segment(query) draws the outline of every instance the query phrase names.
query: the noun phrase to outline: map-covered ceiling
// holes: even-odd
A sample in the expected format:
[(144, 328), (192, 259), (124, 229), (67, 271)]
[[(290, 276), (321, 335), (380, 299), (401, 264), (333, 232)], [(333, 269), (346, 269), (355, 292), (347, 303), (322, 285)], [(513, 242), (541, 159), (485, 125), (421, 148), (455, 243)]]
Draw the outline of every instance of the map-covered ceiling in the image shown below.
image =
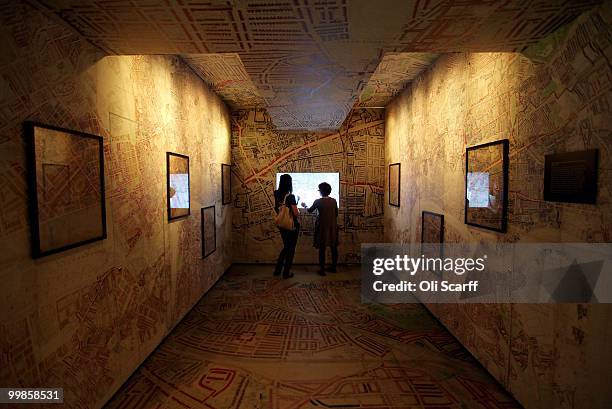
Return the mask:
[(65, 0), (38, 0), (40, 7), (61, 17), (91, 42), (110, 54), (178, 54), (234, 109), (265, 107), (278, 128), (284, 130), (337, 130), (353, 106), (383, 106), (441, 53), (467, 51), (520, 51), (573, 19), (600, 2), (595, 0), (504, 1), (480, 0), (445, 1), (435, 0), (261, 0), (208, 1)]

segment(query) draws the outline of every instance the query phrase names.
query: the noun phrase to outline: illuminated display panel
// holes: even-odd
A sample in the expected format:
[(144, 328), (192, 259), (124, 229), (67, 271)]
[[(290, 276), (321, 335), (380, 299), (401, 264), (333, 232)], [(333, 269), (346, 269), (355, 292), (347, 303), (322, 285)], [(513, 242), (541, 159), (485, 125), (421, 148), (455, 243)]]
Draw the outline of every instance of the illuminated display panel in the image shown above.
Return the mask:
[[(339, 173), (287, 173), (292, 177), (293, 193), (295, 196), (299, 207), (303, 201), (309, 208), (315, 200), (321, 197), (320, 193), (318, 191), (318, 185), (323, 182), (327, 182), (331, 185), (332, 189), (330, 196), (336, 200), (340, 207), (339, 194), (339, 188), (340, 184)], [(276, 188), (279, 185), (280, 177), (283, 173), (276, 173)]]

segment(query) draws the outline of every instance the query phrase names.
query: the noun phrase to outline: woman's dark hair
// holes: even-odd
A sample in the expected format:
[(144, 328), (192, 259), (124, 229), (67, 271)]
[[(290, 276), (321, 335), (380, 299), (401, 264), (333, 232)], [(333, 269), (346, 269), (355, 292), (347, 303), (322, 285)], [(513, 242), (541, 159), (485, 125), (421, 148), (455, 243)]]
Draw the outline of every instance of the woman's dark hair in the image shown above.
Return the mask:
[(288, 193), (292, 193), (292, 179), (290, 175), (288, 174), (284, 174), (280, 176), (280, 177), (278, 189), (279, 194), (281, 198)]
[(331, 185), (326, 182), (324, 182), (318, 185), (319, 190), (323, 195), (324, 196), (329, 196), (332, 190)]

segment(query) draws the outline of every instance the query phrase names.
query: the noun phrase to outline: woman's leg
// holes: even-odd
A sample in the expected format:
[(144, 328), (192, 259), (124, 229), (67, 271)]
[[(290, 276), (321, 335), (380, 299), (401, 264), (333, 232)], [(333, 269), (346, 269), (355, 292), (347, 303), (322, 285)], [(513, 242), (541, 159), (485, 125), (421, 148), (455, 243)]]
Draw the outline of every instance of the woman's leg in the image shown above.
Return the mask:
[(283, 269), (285, 262), (287, 254), (288, 240), (287, 231), (282, 229), (279, 229), (283, 244), (283, 247), (280, 252), (277, 261), (274, 273), (274, 275), (280, 275)]
[(336, 272), (337, 263), (338, 259), (338, 249), (337, 245), (331, 247), (332, 263), (332, 265), (330, 269), (331, 272)]
[(319, 246), (319, 269), (316, 273), (321, 276), (326, 276), (325, 269), (326, 247), (327, 246), (320, 245)]
[(287, 237), (287, 244), (285, 247), (285, 262), (283, 274), (284, 277), (288, 277), (292, 276), (291, 269), (295, 253), (295, 251), (299, 234), (299, 228), (294, 231), (286, 231)]
[(319, 265), (321, 270), (324, 270), (325, 266), (326, 248), (325, 246), (319, 246), (318, 253)]

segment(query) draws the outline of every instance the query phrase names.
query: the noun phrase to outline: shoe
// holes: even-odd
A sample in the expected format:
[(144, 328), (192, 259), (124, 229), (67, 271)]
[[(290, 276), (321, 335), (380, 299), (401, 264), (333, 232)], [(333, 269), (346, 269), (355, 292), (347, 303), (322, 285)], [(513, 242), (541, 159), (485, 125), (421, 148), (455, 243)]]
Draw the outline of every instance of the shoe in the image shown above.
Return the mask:
[(321, 269), (317, 271), (317, 274), (320, 276), (326, 276), (326, 274), (324, 270), (325, 269)]
[(284, 273), (282, 277), (284, 278), (282, 279), (286, 279), (291, 278), (295, 275), (294, 274), (290, 272), (288, 273)]
[(325, 270), (326, 271), (331, 273), (335, 273), (337, 272), (336, 267), (330, 267)]

